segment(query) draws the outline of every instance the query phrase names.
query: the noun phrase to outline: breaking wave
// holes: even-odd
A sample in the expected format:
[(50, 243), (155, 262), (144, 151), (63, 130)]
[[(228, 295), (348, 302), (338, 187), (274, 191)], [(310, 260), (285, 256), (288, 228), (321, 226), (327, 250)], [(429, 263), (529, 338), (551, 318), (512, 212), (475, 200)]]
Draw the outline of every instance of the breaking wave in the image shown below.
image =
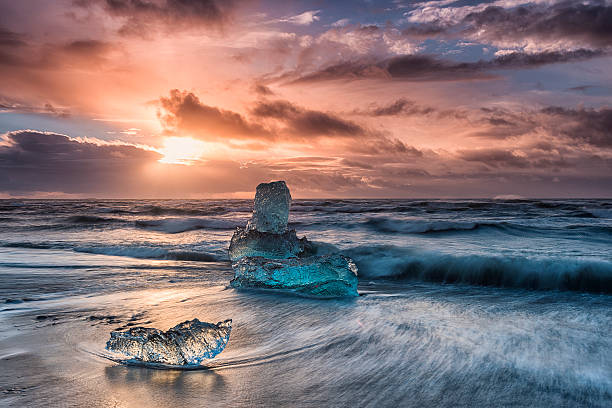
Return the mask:
[(103, 255), (126, 257), (142, 259), (170, 260), (185, 261), (214, 262), (226, 260), (222, 257), (218, 257), (208, 253), (196, 251), (182, 250), (170, 250), (158, 247), (136, 246), (124, 246), (116, 245), (106, 246), (102, 245), (92, 246), (72, 246), (68, 244), (58, 244), (27, 242), (10, 242), (8, 243), (0, 243), (0, 247), (7, 248), (42, 249), (68, 250), (76, 252)]
[(566, 290), (612, 294), (612, 262), (556, 258), (542, 259), (533, 259), (514, 257), (490, 257), (478, 255), (459, 256), (427, 252), (392, 246), (359, 246), (343, 252), (354, 259), (359, 269), (359, 278), (380, 279), (409, 279), (428, 282), (451, 283), (544, 290)]
[(391, 233), (398, 233), (421, 234), (439, 232), (470, 231), (482, 228), (488, 228), (502, 230), (506, 231), (512, 229), (526, 229), (522, 226), (517, 224), (512, 224), (505, 222), (479, 222), (457, 221), (447, 221), (401, 220), (381, 217), (379, 218), (371, 218), (364, 223), (368, 227), (378, 232)]
[(135, 221), (135, 225), (140, 228), (148, 229), (172, 234), (202, 229), (208, 229), (231, 230), (238, 226), (246, 223), (246, 219), (218, 219), (186, 218), (165, 218), (167, 219), (155, 220), (143, 220)]
[(143, 208), (131, 209), (120, 209), (110, 208), (105, 210), (105, 212), (116, 214), (147, 215), (157, 216), (164, 215), (190, 215), (197, 216), (216, 215), (220, 215), (228, 212), (225, 207), (218, 206), (201, 209), (191, 208), (163, 207), (165, 206), (147, 206)]
[(169, 260), (186, 261), (215, 262), (220, 260), (213, 255), (206, 253), (192, 251), (170, 250), (161, 248), (145, 247), (102, 246), (100, 247), (77, 247), (73, 249), (77, 252), (105, 255), (129, 257), (143, 259)]
[(66, 219), (69, 223), (80, 224), (92, 224), (107, 223), (121, 221), (120, 219), (102, 217), (90, 215), (78, 215), (76, 216), (71, 216)]
[(1, 242), (0, 247), (9, 248), (15, 248), (36, 249), (51, 249), (56, 248), (56, 246), (49, 244), (42, 243), (20, 242), (10, 242), (8, 243), (2, 243)]

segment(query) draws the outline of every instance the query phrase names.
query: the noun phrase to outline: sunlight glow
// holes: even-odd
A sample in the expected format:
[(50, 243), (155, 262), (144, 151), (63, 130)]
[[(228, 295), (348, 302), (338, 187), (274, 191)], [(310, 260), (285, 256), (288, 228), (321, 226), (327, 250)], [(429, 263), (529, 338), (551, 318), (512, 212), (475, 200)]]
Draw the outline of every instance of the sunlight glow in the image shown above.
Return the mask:
[(166, 137), (163, 142), (163, 146), (160, 150), (164, 157), (158, 161), (161, 163), (191, 165), (200, 159), (206, 151), (206, 145), (204, 142), (185, 137)]

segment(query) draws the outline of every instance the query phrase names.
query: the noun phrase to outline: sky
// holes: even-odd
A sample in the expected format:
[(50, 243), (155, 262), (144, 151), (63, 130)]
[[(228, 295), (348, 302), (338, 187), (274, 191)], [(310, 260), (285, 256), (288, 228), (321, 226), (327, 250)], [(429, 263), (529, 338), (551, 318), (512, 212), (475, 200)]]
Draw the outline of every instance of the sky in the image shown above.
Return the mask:
[(559, 1), (555, 0), (317, 1), (221, 0), (0, 0), (0, 198), (251, 198), (258, 182), (286, 180), (295, 198), (612, 198), (612, 0)]

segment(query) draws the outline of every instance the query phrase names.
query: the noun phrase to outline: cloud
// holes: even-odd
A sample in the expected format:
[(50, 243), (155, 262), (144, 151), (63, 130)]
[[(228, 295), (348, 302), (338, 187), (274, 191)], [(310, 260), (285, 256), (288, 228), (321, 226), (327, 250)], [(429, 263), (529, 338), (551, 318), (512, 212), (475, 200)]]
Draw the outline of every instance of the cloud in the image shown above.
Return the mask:
[(340, 19), (331, 24), (332, 27), (343, 27), (349, 24), (350, 20), (347, 18), (344, 18)]
[(313, 10), (309, 11), (306, 11), (297, 15), (287, 17), (277, 20), (279, 22), (284, 22), (299, 25), (309, 25), (319, 20), (321, 18), (317, 15), (322, 11), (320, 10)]
[(0, 66), (4, 65), (9, 66), (18, 66), (23, 64), (23, 60), (22, 55), (27, 48), (28, 44), (26, 40), (25, 36), (6, 29), (0, 26)]
[[(67, 42), (49, 43), (39, 43), (27, 41), (24, 36), (0, 29), (0, 67), (5, 66), (9, 69), (24, 69), (37, 75), (43, 75), (46, 70), (54, 70), (71, 67), (92, 68), (99, 69), (107, 63), (111, 55), (119, 50), (115, 44), (103, 41), (87, 39), (72, 40)], [(24, 74), (22, 72), (10, 72), (14, 75)]]
[(225, 110), (202, 103), (196, 95), (191, 92), (173, 89), (168, 97), (161, 97), (158, 102), (158, 116), (167, 133), (181, 133), (205, 140), (213, 140), (255, 138), (270, 139), (274, 137), (273, 133), (259, 124), (251, 122), (240, 114), (229, 110)]
[(77, 40), (65, 44), (62, 48), (65, 52), (80, 56), (81, 57), (91, 58), (92, 57), (97, 57), (106, 53), (113, 48), (112, 44), (103, 41), (95, 40)]
[(260, 100), (254, 104), (248, 116), (204, 104), (193, 92), (175, 90), (171, 91), (169, 96), (160, 98), (157, 102), (159, 108), (158, 117), (167, 134), (182, 134), (206, 140), (255, 139), (266, 141), (279, 140), (302, 143), (319, 137), (370, 138), (379, 138), (383, 136), (352, 121), (342, 118), (334, 113), (305, 108), (285, 100)]
[(41, 106), (34, 106), (0, 95), (0, 113), (15, 113), (38, 114), (49, 115), (61, 118), (66, 118), (70, 117), (70, 113), (69, 109), (56, 107), (49, 103), (46, 103)]
[(367, 129), (351, 121), (343, 119), (331, 113), (303, 108), (284, 100), (279, 100), (275, 101), (259, 101), (251, 112), (256, 117), (268, 119), (270, 118), (278, 120), (286, 125), (285, 131), (295, 137), (322, 136), (335, 136), (356, 137), (366, 135), (370, 133)]
[(604, 148), (612, 148), (612, 109), (605, 107), (598, 110), (585, 108), (579, 109), (571, 109), (560, 107), (548, 107), (542, 109), (542, 113), (551, 117), (556, 125), (554, 129), (559, 133), (570, 138), (571, 140)]
[(443, 39), (462, 38), (500, 47), (518, 48), (528, 52), (557, 51), (585, 48), (590, 49), (606, 48), (612, 46), (612, 8), (608, 1), (594, 0), (581, 2), (565, 1), (539, 1), (539, 2), (499, 0), (472, 5), (455, 6), (456, 2), (426, 2), (418, 4), (416, 8), (406, 14), (409, 25), (403, 31), (405, 35), (420, 38), (438, 37)]
[(603, 1), (581, 2), (565, 1), (552, 5), (528, 4), (512, 8), (505, 8), (497, 6), (490, 6), (483, 10), (470, 13), (461, 22), (470, 26), (463, 33), (478, 39), (490, 41), (495, 44), (516, 45), (525, 41), (552, 49), (561, 47), (566, 49), (570, 43), (574, 47), (585, 47), (596, 48), (612, 46), (612, 7)]
[(514, 152), (501, 149), (476, 149), (474, 150), (462, 150), (458, 152), (460, 158), (466, 161), (480, 162), (495, 168), (506, 167), (527, 168), (530, 164), (526, 158), (516, 154)]
[(254, 165), (245, 169), (236, 161), (219, 159), (207, 161), (196, 166), (175, 165), (158, 163), (162, 155), (148, 148), (122, 143), (113, 143), (87, 139), (77, 139), (61, 134), (31, 130), (20, 130), (6, 133), (0, 140), (0, 193), (4, 192), (11, 196), (44, 196), (46, 192), (58, 197), (70, 194), (83, 196), (132, 198), (137, 197), (204, 197), (219, 193), (233, 193), (237, 191), (252, 191), (261, 180), (271, 180), (274, 173), (267, 167)]
[[(566, 52), (556, 51), (550, 51), (533, 54), (518, 52), (512, 52), (497, 56), (490, 60), (481, 60), (473, 62), (461, 62), (440, 58), (436, 56), (423, 54), (403, 55), (376, 62), (367, 59), (343, 62), (307, 74), (299, 75), (289, 83), (305, 83), (332, 80), (381, 79), (399, 79), (411, 81), (439, 81), (485, 79), (495, 78), (495, 71), (506, 69), (527, 69), (549, 64), (584, 60), (605, 55), (602, 51), (581, 49)], [(280, 80), (286, 80), (296, 73), (283, 75)]]
[(170, 32), (193, 28), (202, 29), (219, 28), (226, 22), (233, 8), (235, 1), (231, 0), (222, 1), (214, 0), (162, 0), (158, 1), (150, 0), (75, 0), (74, 4), (80, 7), (90, 8), (95, 7), (101, 7), (108, 15), (121, 20), (122, 24), (119, 30), (120, 35), (149, 37), (151, 33), (161, 29)]
[(409, 100), (405, 98), (400, 98), (384, 106), (375, 105), (371, 106), (367, 111), (358, 111), (355, 113), (364, 113), (373, 116), (393, 116), (402, 115), (406, 116), (419, 115), (425, 115), (430, 114), (436, 111), (435, 108), (427, 106), (421, 106), (414, 101)]
[(27, 44), (23, 35), (16, 33), (6, 29), (7, 28), (0, 27), (0, 47), (19, 47), (24, 46)]
[[(483, 108), (479, 111), (485, 115), (480, 117), (472, 113), (471, 123), (481, 123), (486, 127), (473, 133), (470, 135), (492, 139), (502, 139), (513, 138), (539, 132), (555, 138), (555, 150), (577, 144), (588, 145), (596, 148), (607, 149), (612, 148), (612, 109), (607, 107), (596, 108), (573, 108), (554, 106), (548, 106), (543, 108), (519, 111), (515, 111), (499, 108)], [(552, 150), (552, 144), (539, 145), (539, 149)]]
[(138, 174), (141, 167), (146, 164), (157, 160), (161, 157), (158, 153), (128, 144), (103, 144), (91, 141), (74, 139), (61, 134), (31, 130), (12, 131), (4, 135), (4, 143), (0, 145), (0, 172), (3, 176), (0, 180), (0, 191), (61, 191), (71, 193), (103, 192), (119, 189), (127, 193), (135, 181), (130, 179)]
[(253, 91), (257, 94), (263, 96), (269, 96), (274, 95), (274, 93), (270, 88), (265, 85), (257, 83), (253, 86)]

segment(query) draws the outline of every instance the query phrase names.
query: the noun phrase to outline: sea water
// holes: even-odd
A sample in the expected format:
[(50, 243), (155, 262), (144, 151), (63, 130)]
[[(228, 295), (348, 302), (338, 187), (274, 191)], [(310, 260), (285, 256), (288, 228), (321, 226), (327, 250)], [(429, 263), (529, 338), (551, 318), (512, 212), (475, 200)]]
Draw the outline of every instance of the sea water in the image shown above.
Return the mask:
[[(612, 201), (600, 200), (293, 200), (289, 226), (328, 252), (340, 251), (354, 259), (359, 269), (359, 298), (338, 300), (317, 300), (262, 290), (237, 290), (227, 286), (233, 275), (226, 252), (234, 227), (246, 225), (252, 210), (252, 200), (45, 200), (0, 200), (0, 406), (173, 406), (180, 405), (245, 406), (565, 406), (612, 406)], [(192, 318), (212, 322), (233, 318), (232, 336), (224, 352), (201, 370), (187, 371), (124, 366), (106, 359), (104, 347), (111, 331), (139, 326), (167, 329)]]

